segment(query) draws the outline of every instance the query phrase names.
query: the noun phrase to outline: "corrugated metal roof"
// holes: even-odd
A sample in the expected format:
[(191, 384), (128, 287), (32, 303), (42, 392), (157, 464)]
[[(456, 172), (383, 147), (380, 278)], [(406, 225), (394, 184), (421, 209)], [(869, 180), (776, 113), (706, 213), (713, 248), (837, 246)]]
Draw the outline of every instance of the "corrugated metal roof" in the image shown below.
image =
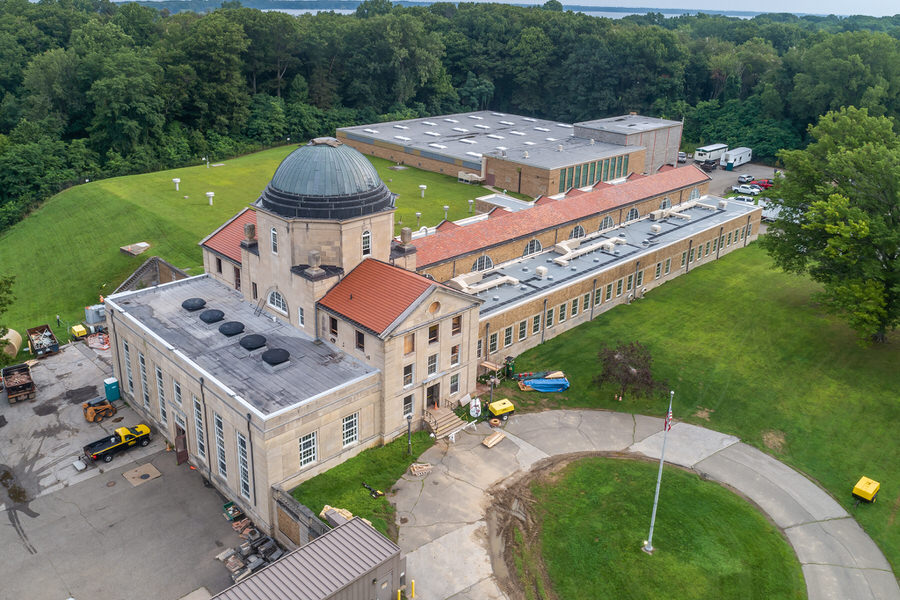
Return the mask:
[(241, 265), (242, 258), (240, 244), (244, 237), (244, 225), (248, 223), (256, 225), (256, 212), (250, 208), (245, 208), (213, 233), (203, 240), (200, 244), (223, 255)]
[(213, 600), (324, 600), (399, 553), (401, 549), (357, 516), (351, 520), (290, 553), (278, 561), (216, 596)]
[(349, 196), (376, 189), (382, 183), (373, 165), (358, 151), (332, 138), (319, 138), (299, 148), (286, 157), (278, 167), (270, 183), (277, 190), (300, 196), (326, 197), (335, 196)]

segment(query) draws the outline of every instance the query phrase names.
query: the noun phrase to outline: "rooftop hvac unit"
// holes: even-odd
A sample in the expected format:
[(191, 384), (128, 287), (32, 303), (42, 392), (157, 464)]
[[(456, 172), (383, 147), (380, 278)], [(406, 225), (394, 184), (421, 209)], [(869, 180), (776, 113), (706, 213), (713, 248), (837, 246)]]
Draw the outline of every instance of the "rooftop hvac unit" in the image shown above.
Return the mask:
[(664, 218), (665, 212), (664, 210), (655, 210), (650, 213), (650, 218), (653, 222), (654, 221), (660, 220)]
[(661, 226), (658, 224), (655, 224), (651, 225), (651, 231), (654, 233), (659, 233), (661, 230)]
[(543, 266), (540, 266), (536, 267), (535, 272), (539, 278), (543, 279), (547, 274), (548, 270), (547, 267)]
[(559, 152), (563, 152), (563, 146), (561, 143), (559, 146), (558, 144), (557, 151)]
[(723, 210), (726, 209), (727, 205), (727, 201), (723, 199), (718, 201), (718, 208)]
[(524, 151), (523, 153), (523, 157), (524, 159), (528, 159), (529, 157), (529, 155), (528, 151)]

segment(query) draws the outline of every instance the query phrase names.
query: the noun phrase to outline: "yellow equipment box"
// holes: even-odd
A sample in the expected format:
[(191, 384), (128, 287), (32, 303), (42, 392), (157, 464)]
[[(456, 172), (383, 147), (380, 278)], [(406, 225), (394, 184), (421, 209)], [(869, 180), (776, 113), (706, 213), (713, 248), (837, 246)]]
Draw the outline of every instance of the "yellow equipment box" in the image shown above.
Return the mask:
[(864, 476), (857, 483), (854, 487), (852, 492), (853, 496), (867, 502), (874, 502), (877, 494), (880, 488), (880, 483)]
[(514, 410), (514, 406), (510, 400), (504, 398), (504, 399), (496, 401), (488, 405), (489, 412), (495, 417), (507, 418)]
[(83, 325), (78, 324), (71, 327), (71, 331), (72, 335), (78, 338), (86, 337), (87, 331)]

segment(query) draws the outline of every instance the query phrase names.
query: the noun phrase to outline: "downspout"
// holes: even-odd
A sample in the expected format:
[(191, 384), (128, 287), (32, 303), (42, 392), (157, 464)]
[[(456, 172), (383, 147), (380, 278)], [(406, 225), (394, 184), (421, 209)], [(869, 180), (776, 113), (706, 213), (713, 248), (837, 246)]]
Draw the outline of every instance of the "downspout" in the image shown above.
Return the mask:
[(120, 352), (118, 352), (118, 337), (116, 332), (115, 325), (114, 311), (112, 310), (108, 312), (113, 318), (110, 319), (111, 328), (113, 335), (113, 337), (116, 341), (116, 348), (117, 346), (116, 357), (117, 357), (116, 364), (118, 368), (118, 377), (119, 381), (120, 395), (123, 388), (122, 383), (122, 378), (123, 370), (121, 364), (121, 359)]
[(543, 311), (541, 317), (542, 323), (543, 321), (543, 326), (541, 332), (541, 343), (544, 343), (545, 339), (545, 334), (547, 326), (546, 324), (547, 302), (547, 298), (545, 298), (543, 304)]
[(485, 352), (484, 356), (487, 361), (490, 355), (489, 340), (490, 328), (490, 324), (488, 321), (485, 325), (485, 347), (484, 345)]
[(724, 226), (720, 226), (719, 235), (718, 233), (717, 243), (716, 258), (718, 261), (722, 246), (722, 233), (724, 229)]
[(746, 247), (748, 242), (749, 234), (749, 229), (751, 216), (748, 213), (744, 237), (744, 243), (743, 247)]
[(594, 317), (594, 308), (596, 305), (597, 284), (597, 280), (598, 279), (594, 278), (592, 283), (593, 291), (591, 300), (590, 313), (590, 319), (592, 320)]
[(690, 262), (693, 240), (690, 240), (685, 261), (685, 273), (689, 272), (690, 268)]
[(319, 313), (319, 309), (317, 301), (314, 305), (314, 330), (315, 340), (319, 342), (319, 318), (318, 320)]
[(211, 482), (211, 447), (209, 443), (209, 422), (207, 417), (207, 413), (205, 401), (205, 381), (203, 377), (199, 377), (200, 386), (202, 407), (203, 409), (204, 433), (207, 452), (206, 454), (207, 470), (208, 475), (207, 480)]
[(248, 444), (250, 448), (250, 453), (251, 479), (253, 495), (253, 503), (255, 507), (257, 503), (256, 497), (255, 476), (255, 467), (253, 447), (251, 427), (251, 422), (252, 416), (250, 412), (246, 414), (248, 430)]
[(637, 295), (638, 279), (637, 275), (639, 271), (640, 267), (640, 261), (636, 261), (635, 269), (634, 274), (634, 284), (632, 290), (633, 299), (637, 299), (638, 297)]

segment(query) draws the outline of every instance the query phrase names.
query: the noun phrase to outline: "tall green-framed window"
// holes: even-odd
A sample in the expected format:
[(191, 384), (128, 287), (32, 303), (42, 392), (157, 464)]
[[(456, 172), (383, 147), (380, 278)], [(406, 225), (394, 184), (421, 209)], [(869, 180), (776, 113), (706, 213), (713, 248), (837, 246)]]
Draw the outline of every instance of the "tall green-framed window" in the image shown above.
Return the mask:
[(623, 167), (623, 174), (627, 174), (628, 172), (628, 166), (629, 156), (625, 154), (623, 161), (624, 166)]
[(572, 187), (572, 181), (574, 172), (574, 168), (571, 167), (567, 169), (566, 189), (568, 189)]
[(577, 165), (574, 170), (575, 171), (574, 180), (574, 184), (577, 188), (578, 187), (582, 184), (579, 183), (581, 178), (581, 165)]
[(622, 156), (618, 156), (617, 158), (616, 156), (616, 177), (618, 178), (622, 176)]
[(606, 181), (608, 177), (608, 167), (609, 161), (608, 159), (603, 161), (602, 178), (600, 178), (604, 181)]
[(557, 190), (561, 193), (565, 191), (565, 183), (566, 169), (561, 169), (559, 173), (559, 190)]
[(588, 183), (588, 172), (589, 168), (588, 164), (584, 164), (583, 166), (582, 164), (582, 172), (581, 183), (582, 187)]
[(596, 181), (595, 177), (595, 173), (596, 163), (591, 163), (590, 166), (590, 176), (589, 181), (590, 183), (594, 183)]

